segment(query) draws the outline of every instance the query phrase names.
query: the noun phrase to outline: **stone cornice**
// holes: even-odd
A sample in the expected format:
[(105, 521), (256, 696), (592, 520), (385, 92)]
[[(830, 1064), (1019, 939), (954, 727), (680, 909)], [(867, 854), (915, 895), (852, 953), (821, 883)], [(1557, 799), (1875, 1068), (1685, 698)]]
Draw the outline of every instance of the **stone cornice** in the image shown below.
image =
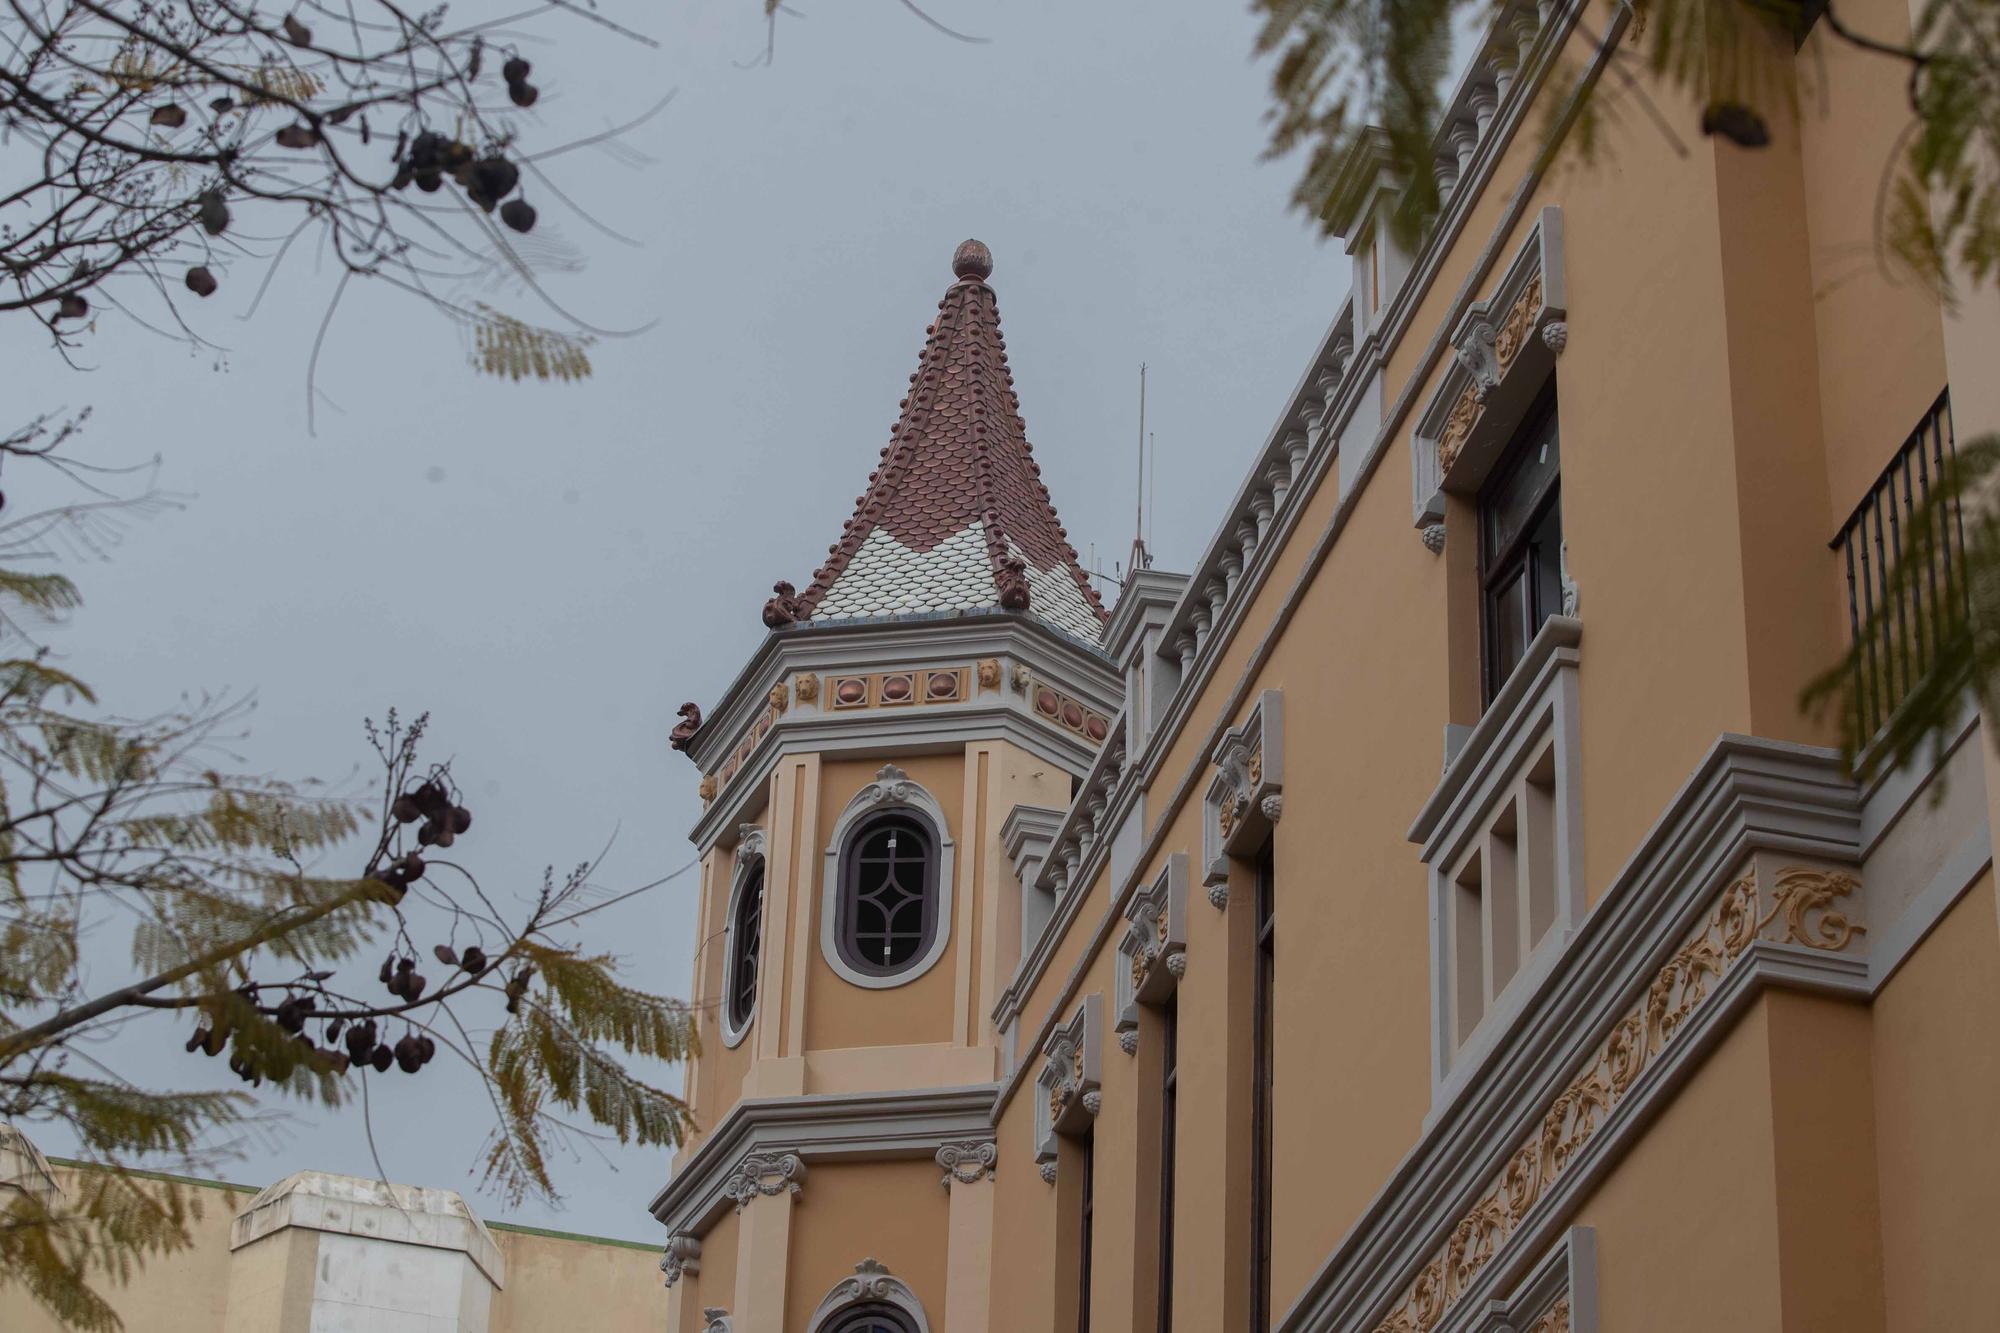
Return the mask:
[[(865, 757), (958, 749), (969, 742), (1001, 736), (1075, 775), (1089, 771), (1101, 746), (1035, 711), (1036, 686), (1047, 685), (1102, 717), (1105, 729), (1122, 702), (1123, 677), (1107, 660), (1031, 620), (1005, 615), (991, 616), (838, 626), (773, 633), (695, 738), (688, 753), (718, 785), (689, 837), (704, 854), (762, 808), (764, 782), (779, 759), (788, 754), (843, 752)], [(1021, 682), (977, 683), (958, 701), (920, 706), (835, 709), (825, 700), (791, 702), (774, 710), (772, 696), (800, 678), (832, 673), (974, 664), (988, 660), (1010, 662)], [(764, 731), (725, 780), (716, 771), (760, 725)]]
[(996, 1085), (983, 1084), (957, 1088), (862, 1094), (827, 1094), (739, 1101), (720, 1121), (648, 1208), (673, 1233), (700, 1237), (718, 1215), (736, 1205), (729, 1184), (752, 1157), (793, 1155), (803, 1168), (818, 1162), (896, 1158), (932, 1159), (944, 1145), (995, 1138), (989, 1114)]
[(1122, 687), (1105, 655), (1030, 618), (1012, 613), (983, 613), (888, 620), (797, 624), (781, 631), (770, 631), (707, 715), (707, 721), (690, 743), (688, 754), (705, 772), (721, 762), (744, 727), (752, 723), (772, 685), (794, 672), (860, 669), (940, 654), (977, 657), (1015, 653), (1032, 645), (1034, 655), (1067, 684), (1080, 686), (1101, 682), (1099, 691), (1084, 690), (1094, 704), (1114, 710)]

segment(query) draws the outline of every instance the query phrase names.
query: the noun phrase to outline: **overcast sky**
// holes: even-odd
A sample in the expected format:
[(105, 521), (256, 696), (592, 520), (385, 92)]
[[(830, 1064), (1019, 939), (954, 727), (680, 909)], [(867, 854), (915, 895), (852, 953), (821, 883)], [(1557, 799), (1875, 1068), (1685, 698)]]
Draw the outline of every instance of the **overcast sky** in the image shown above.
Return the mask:
[[(675, 102), (611, 154), (585, 150), (555, 163), (563, 189), (640, 247), (612, 242), (541, 197), (542, 232), (572, 241), (589, 265), (550, 286), (596, 324), (650, 330), (595, 348), (596, 378), (585, 386), (508, 385), (472, 375), (453, 328), (399, 295), (351, 291), (327, 337), (317, 437), (306, 433), (304, 368), (332, 277), (296, 254), (253, 321), (239, 322), (258, 272), (241, 264), (199, 313), (221, 356), (104, 320), (77, 373), (43, 349), (25, 320), (0, 333), (12, 418), (91, 404), (96, 412), (79, 454), (98, 462), (162, 458), (161, 482), (188, 504), (133, 528), (109, 561), (75, 566), (88, 604), (53, 642), (120, 712), (144, 714), (206, 689), (254, 692), (259, 706), (240, 754), (256, 769), (340, 779), (365, 768), (362, 716), (430, 709), (434, 756), (452, 756), (479, 823), (460, 849), (499, 895), (531, 895), (545, 863), (572, 864), (613, 843), (600, 880), (613, 888), (656, 879), (689, 861), (697, 772), (665, 742), (681, 700), (711, 705), (765, 633), (757, 615), (774, 579), (806, 583), (876, 462), (961, 239), (986, 240), (1028, 431), (1072, 541), (1110, 567), (1131, 541), (1137, 367), (1147, 361), (1158, 464), (1154, 543), (1161, 567), (1185, 568), (1199, 552), (1347, 287), (1346, 259), (1285, 206), (1295, 166), (1259, 163), (1267, 70), (1249, 59), (1256, 22), (1240, 4), (925, 0), (938, 19), (992, 40), (971, 46), (938, 35), (895, 2), (795, 3), (767, 69), (757, 0), (602, 1), (603, 12), (659, 39), (651, 50), (560, 19), (538, 23), (543, 143), (604, 128), (676, 89)], [(440, 1060), (419, 1077), (374, 1079), (376, 1144), (393, 1179), (460, 1189), (487, 1218), (657, 1241), (644, 1206), (668, 1176), (665, 1153), (610, 1149), (558, 1165), (565, 1207), (512, 1210), (476, 1189), (478, 1151), (492, 1116), (475, 1083)], [(693, 875), (596, 918), (590, 941), (623, 957), (638, 984), (684, 995), (695, 948)], [(280, 1140), (251, 1143), (223, 1174), (259, 1186), (301, 1167), (374, 1174), (359, 1117), (295, 1109)], [(193, 1085), (226, 1071), (179, 1051), (185, 1030), (151, 1018), (119, 1039), (112, 1056), (134, 1078)], [(10, 508), (35, 504), (38, 479), (6, 477)], [(533, 317), (517, 292), (473, 294)]]

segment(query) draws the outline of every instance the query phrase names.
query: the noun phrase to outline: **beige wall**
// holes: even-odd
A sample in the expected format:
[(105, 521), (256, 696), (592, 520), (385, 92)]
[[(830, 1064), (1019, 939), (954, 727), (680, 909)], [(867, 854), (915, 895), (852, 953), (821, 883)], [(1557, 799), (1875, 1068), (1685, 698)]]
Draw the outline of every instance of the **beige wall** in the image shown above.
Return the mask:
[(785, 1333), (805, 1333), (811, 1313), (838, 1282), (854, 1275), (856, 1264), (872, 1257), (910, 1285), (929, 1312), (944, 1310), (949, 1197), (932, 1162), (908, 1160), (865, 1164), (816, 1166), (793, 1211), (790, 1271), (786, 1281)]
[(1980, 1326), (2000, 1304), (2000, 1267), (1990, 1263), (1984, 1238), (1992, 1236), (1991, 1204), (2000, 1194), (2000, 1105), (2000, 1047), (1984, 1037), (2000, 1024), (2000, 929), (1997, 925), (1990, 871), (1952, 909), (1925, 944), (1890, 981), (1873, 1006), (1874, 1105), (1879, 1143), (1874, 1172), (1881, 1196), (1882, 1254), (1889, 1333)]
[[(140, 1264), (126, 1284), (108, 1280), (95, 1284), (131, 1333), (260, 1333), (305, 1328), (312, 1302), (319, 1232), (296, 1227), (278, 1231), (232, 1253), (229, 1247), (232, 1220), (256, 1197), (255, 1189), (215, 1181), (150, 1182), (151, 1189), (177, 1191), (198, 1214), (191, 1223), (191, 1246)], [(506, 1285), (493, 1295), (488, 1333), (511, 1333), (585, 1327), (610, 1333), (658, 1333), (666, 1328), (669, 1297), (659, 1280), (658, 1249), (650, 1245), (498, 1225), (490, 1227), (506, 1266)], [(56, 1333), (62, 1327), (17, 1286), (0, 1282), (0, 1328), (10, 1333)], [(91, 1187), (95, 1172), (57, 1165), (56, 1176), (72, 1199)]]

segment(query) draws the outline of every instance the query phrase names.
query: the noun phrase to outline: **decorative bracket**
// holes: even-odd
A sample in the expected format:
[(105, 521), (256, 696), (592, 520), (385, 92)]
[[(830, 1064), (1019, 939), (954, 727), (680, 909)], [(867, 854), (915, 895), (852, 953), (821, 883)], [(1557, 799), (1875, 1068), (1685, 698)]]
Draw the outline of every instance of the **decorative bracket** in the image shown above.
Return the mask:
[(665, 1287), (672, 1288), (684, 1274), (694, 1275), (700, 1272), (701, 1241), (697, 1236), (686, 1233), (676, 1233), (670, 1236), (658, 1267), (665, 1276)]
[(1517, 426), (1535, 404), (1568, 340), (1561, 209), (1552, 205), (1542, 209), (1536, 223), (1490, 297), (1469, 307), (1452, 334), (1455, 357), (1413, 431), (1413, 520), (1431, 546), (1431, 532), (1444, 516), (1443, 493), (1475, 494)]
[(1070, 1021), (1052, 1034), (1042, 1048), (1046, 1063), (1037, 1078), (1036, 1134), (1038, 1162), (1053, 1162), (1057, 1155), (1057, 1135), (1076, 1136), (1087, 1132), (1101, 1107), (1103, 1004), (1101, 992), (1086, 995)]
[(1212, 890), (1209, 899), (1219, 908), (1226, 906), (1229, 858), (1253, 856), (1261, 847), (1282, 815), (1283, 764), (1283, 698), (1281, 690), (1263, 690), (1245, 723), (1225, 734), (1212, 756), (1217, 771), (1206, 794), (1204, 828), (1204, 884), (1223, 887), (1220, 903)]
[(746, 1155), (724, 1183), (723, 1194), (734, 1201), (739, 1212), (753, 1199), (760, 1196), (776, 1196), (787, 1193), (795, 1199), (801, 1192), (807, 1166), (796, 1152), (779, 1153), (754, 1153)]
[(703, 1333), (733, 1333), (733, 1322), (726, 1308), (716, 1307), (705, 1307), (702, 1312), (704, 1323)]
[(964, 1141), (944, 1144), (938, 1148), (934, 1159), (945, 1172), (940, 1184), (947, 1189), (954, 1183), (969, 1185), (993, 1178), (997, 1159), (997, 1144), (992, 1141)]
[(1140, 1004), (1161, 1005), (1172, 995), (1185, 971), (1188, 898), (1188, 857), (1182, 853), (1172, 853), (1152, 885), (1135, 895), (1125, 912), (1129, 924), (1118, 946), (1119, 964), (1116, 969), (1117, 1027), (1121, 1049), (1132, 1055), (1136, 1050), (1136, 1038), (1128, 1045), (1127, 1034), (1137, 1034)]

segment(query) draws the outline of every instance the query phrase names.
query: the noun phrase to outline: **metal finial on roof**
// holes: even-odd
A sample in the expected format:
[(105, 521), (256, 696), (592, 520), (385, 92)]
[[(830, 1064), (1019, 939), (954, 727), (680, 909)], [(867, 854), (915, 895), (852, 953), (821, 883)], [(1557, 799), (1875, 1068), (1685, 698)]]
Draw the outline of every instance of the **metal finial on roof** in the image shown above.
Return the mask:
[(953, 271), (960, 279), (985, 280), (993, 271), (993, 258), (990, 249), (982, 242), (976, 239), (967, 239), (958, 246), (953, 258)]

